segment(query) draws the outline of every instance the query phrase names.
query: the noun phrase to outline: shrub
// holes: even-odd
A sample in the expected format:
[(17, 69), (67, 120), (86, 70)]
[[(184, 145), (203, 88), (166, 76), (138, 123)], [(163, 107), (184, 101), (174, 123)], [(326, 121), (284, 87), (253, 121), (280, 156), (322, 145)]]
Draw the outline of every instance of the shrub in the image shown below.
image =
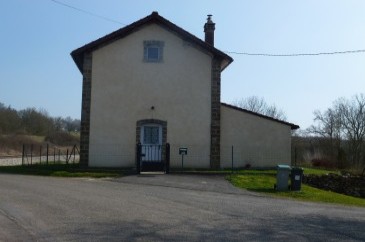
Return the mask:
[(251, 168), (251, 163), (250, 165), (249, 163), (245, 165), (244, 168), (244, 169), (248, 169), (247, 170)]
[(335, 164), (329, 160), (325, 159), (313, 159), (311, 160), (312, 166), (316, 167), (329, 168), (335, 168)]
[(20, 155), (22, 151), (22, 148), (23, 144), (33, 144), (38, 145), (41, 143), (38, 141), (34, 140), (31, 136), (23, 135), (0, 135), (0, 154), (5, 155)]
[(69, 133), (65, 132), (56, 132), (50, 135), (45, 138), (45, 141), (58, 145), (67, 146), (71, 146), (77, 144), (79, 144), (79, 136), (73, 135)]

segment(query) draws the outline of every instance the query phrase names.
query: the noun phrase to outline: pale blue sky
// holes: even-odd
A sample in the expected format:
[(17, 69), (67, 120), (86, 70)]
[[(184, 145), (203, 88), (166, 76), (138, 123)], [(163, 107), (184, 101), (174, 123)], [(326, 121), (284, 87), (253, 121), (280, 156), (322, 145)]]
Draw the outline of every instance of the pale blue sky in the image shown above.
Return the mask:
[[(100, 1), (88, 0), (58, 0), (64, 3), (113, 19), (125, 24), (129, 24), (155, 11), (184, 29), (200, 38), (204, 37), (203, 28), (207, 14), (213, 14), (213, 20), (216, 24), (215, 46), (222, 51), (281, 54), (327, 52), (365, 49), (365, 1), (359, 0), (334, 1), (280, 1), (262, 0), (242, 1), (187, 0), (181, 1), (135, 0), (131, 1), (109, 0)], [(70, 52), (79, 47), (122, 27), (123, 25), (98, 18), (57, 4), (49, 0), (0, 0), (0, 101), (17, 109), (29, 107), (44, 108), (53, 116), (80, 118), (81, 100), (81, 84), (82, 76), (70, 56)], [(346, 97), (365, 92), (365, 53), (356, 54), (296, 57), (271, 57), (249, 56), (230, 54), (235, 60), (222, 74), (222, 101), (229, 103), (236, 99), (254, 95), (265, 98), (268, 103), (274, 103), (286, 113), (288, 120), (305, 128), (312, 124), (314, 109), (325, 110), (339, 97)]]

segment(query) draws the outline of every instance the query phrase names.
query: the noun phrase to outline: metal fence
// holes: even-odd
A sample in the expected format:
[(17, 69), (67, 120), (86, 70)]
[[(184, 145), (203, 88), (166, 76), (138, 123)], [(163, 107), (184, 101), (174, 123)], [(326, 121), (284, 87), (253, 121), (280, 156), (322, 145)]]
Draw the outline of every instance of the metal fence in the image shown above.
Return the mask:
[[(266, 147), (251, 145), (243, 146), (221, 146), (220, 151), (221, 168), (226, 169), (237, 169), (253, 167), (272, 167), (278, 164), (294, 164), (295, 159), (300, 164), (300, 155), (298, 150), (293, 149), (290, 157), (290, 150), (273, 149), (272, 147)], [(43, 164), (62, 163), (66, 164), (79, 162), (79, 150), (76, 145), (62, 148), (57, 146), (24, 144), (22, 155), (17, 157), (8, 157), (5, 159), (0, 159), (0, 165), (20, 165)], [(89, 165), (95, 167), (114, 167), (137, 168), (138, 153), (136, 144), (92, 144), (89, 145)], [(169, 166), (174, 169), (209, 169), (211, 161), (209, 145), (177, 144), (169, 144)], [(166, 161), (166, 148), (164, 145), (153, 149), (145, 147), (142, 153), (145, 156), (139, 158), (148, 162), (149, 157), (155, 160)], [(180, 149), (186, 150), (186, 153), (181, 154)]]
[(143, 145), (139, 142), (136, 146), (136, 165), (137, 173), (143, 172), (156, 171), (162, 171), (169, 174), (170, 168), (170, 146), (168, 143), (164, 145)]
[[(138, 164), (137, 160), (144, 161), (164, 161), (165, 157), (165, 145), (159, 146), (141, 146), (141, 157), (138, 157), (137, 144), (99, 144), (91, 143), (89, 147), (89, 165), (100, 167), (123, 167), (136, 169)], [(291, 164), (290, 147), (282, 150), (271, 147), (256, 146), (252, 144), (237, 146), (221, 146), (220, 151), (221, 168), (226, 169), (236, 169), (252, 167), (273, 167), (279, 164)], [(205, 169), (209, 169), (211, 164), (210, 149), (210, 145), (179, 144), (170, 143), (170, 150), (169, 163), (172, 169), (190, 168), (195, 169), (201, 168)], [(186, 149), (186, 153), (182, 154), (180, 152), (181, 149)]]
[(221, 146), (221, 167), (235, 169), (256, 167), (265, 168), (270, 168), (275, 166), (278, 164), (291, 164), (291, 151), (289, 146), (287, 149), (275, 149), (271, 147), (260, 146), (256, 146), (251, 144), (246, 146)]
[(49, 144), (45, 145), (23, 144), (21, 161), (21, 165), (43, 164), (62, 163), (68, 164), (71, 163), (79, 163), (79, 149), (76, 144), (72, 147), (64, 147), (50, 146)]

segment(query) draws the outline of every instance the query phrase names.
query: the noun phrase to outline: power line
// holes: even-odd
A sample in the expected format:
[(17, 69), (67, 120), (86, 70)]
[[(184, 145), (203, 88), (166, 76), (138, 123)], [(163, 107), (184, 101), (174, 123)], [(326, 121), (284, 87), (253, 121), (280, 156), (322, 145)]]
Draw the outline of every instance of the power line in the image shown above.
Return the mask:
[(340, 51), (328, 52), (308, 53), (298, 53), (284, 54), (280, 54), (260, 53), (255, 53), (241, 52), (229, 51), (225, 51), (225, 53), (232, 54), (242, 55), (253, 56), (258, 56), (277, 57), (291, 57), (306, 56), (310, 56), (329, 55), (348, 54), (364, 53), (365, 51), (365, 49), (360, 49), (362, 50), (354, 50)]
[(123, 25), (125, 26), (126, 24), (123, 23), (113, 19), (100, 15), (84, 10), (80, 8), (75, 7), (59, 1), (55, 0), (50, 0), (53, 2), (57, 4), (61, 5), (65, 7), (72, 8), (70, 9), (76, 10), (80, 12), (82, 12), (89, 15), (100, 18), (107, 21)]
[[(291, 57), (310, 56), (331, 55), (347, 54), (351, 54), (364, 53), (365, 49), (361, 49), (359, 50), (355, 50), (339, 51), (329, 52), (307, 53), (301, 53), (281, 54), (259, 53), (240, 52), (234, 51), (224, 51), (225, 53), (232, 54), (251, 56), (255, 56), (276, 57)], [(101, 15), (87, 11), (83, 9), (75, 7), (60, 1), (56, 0), (50, 0), (55, 3), (78, 11), (107, 21), (119, 24), (126, 26), (128, 24), (125, 24), (121, 22)]]

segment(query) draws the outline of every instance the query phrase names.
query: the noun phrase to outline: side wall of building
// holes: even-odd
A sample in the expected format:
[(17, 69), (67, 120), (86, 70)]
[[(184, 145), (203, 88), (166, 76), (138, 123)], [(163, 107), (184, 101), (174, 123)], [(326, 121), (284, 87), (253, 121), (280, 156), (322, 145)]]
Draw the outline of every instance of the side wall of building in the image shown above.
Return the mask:
[[(155, 24), (150, 24), (123, 38), (94, 51), (92, 55), (92, 77), (90, 123), (89, 166), (118, 167), (128, 167), (135, 166), (136, 125), (138, 120), (155, 119), (167, 122), (167, 136), (166, 141), (171, 144), (171, 166), (180, 166), (180, 160), (178, 153), (178, 147), (189, 147), (189, 154), (195, 154), (195, 158), (187, 159), (186, 166), (195, 167), (209, 167), (211, 109), (211, 76), (212, 56), (208, 55), (177, 36), (173, 33)], [(149, 40), (164, 41), (163, 62), (150, 63), (144, 61), (144, 42)]]
[(248, 164), (254, 167), (272, 167), (278, 164), (290, 164), (291, 160), (291, 127), (287, 125), (260, 117), (252, 114), (230, 108), (223, 105), (221, 107), (221, 167), (228, 168), (232, 166), (232, 145), (233, 147), (233, 161), (234, 167), (243, 167)]

